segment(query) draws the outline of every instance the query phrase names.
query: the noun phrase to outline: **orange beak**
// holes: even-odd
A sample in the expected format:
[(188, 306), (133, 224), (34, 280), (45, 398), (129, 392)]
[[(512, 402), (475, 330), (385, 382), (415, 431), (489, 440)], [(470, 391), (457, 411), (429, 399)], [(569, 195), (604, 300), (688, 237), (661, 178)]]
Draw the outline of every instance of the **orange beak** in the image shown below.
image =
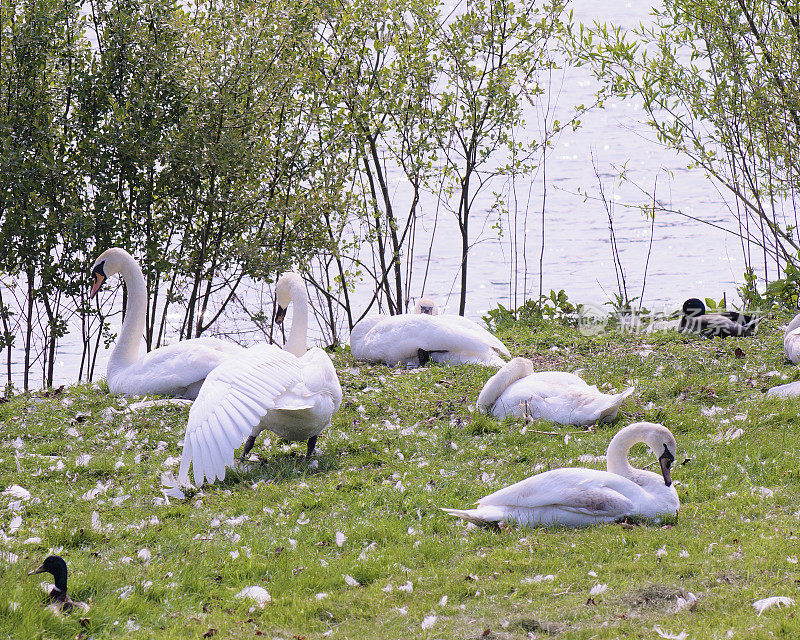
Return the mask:
[(94, 272), (94, 281), (89, 298), (90, 299), (94, 298), (105, 279), (105, 276), (98, 272)]

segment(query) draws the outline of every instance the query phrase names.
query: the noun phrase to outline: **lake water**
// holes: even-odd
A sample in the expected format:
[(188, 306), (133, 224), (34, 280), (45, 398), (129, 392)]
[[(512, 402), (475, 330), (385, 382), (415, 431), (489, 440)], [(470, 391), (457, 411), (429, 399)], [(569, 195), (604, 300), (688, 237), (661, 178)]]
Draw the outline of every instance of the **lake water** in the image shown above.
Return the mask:
[[(607, 214), (602, 202), (579, 194), (599, 195), (597, 172), (604, 183), (605, 195), (615, 201), (614, 224), (621, 262), (625, 270), (629, 297), (640, 295), (650, 240), (650, 222), (638, 210), (625, 208), (620, 203), (649, 203), (649, 199), (630, 186), (617, 184), (618, 167), (626, 165), (629, 179), (650, 191), (657, 179), (657, 196), (663, 206), (724, 227), (734, 226), (725, 201), (700, 171), (686, 169), (687, 160), (659, 146), (644, 121), (647, 116), (635, 101), (615, 101), (582, 117), (581, 129), (562, 133), (548, 156), (546, 167), (545, 243), (542, 272), (544, 291), (564, 289), (572, 302), (601, 304), (611, 299), (618, 288), (609, 238)], [(647, 308), (673, 309), (689, 296), (721, 298), (724, 291), (733, 302), (745, 267), (737, 237), (676, 214), (657, 214), (643, 300)], [(512, 276), (508, 221), (504, 220), (505, 236), (498, 239), (489, 222), (481, 229), (475, 223), (470, 263), (467, 316), (477, 319), (500, 302), (507, 307), (538, 295), (541, 241), (542, 176), (515, 183), (511, 211), (517, 211), (517, 237), (525, 239), (526, 270), (520, 253), (516, 271), (518, 297), (513, 301), (509, 282)], [(433, 257), (424, 293), (452, 313), (458, 309), (460, 244), (451, 240), (459, 236), (455, 218), (440, 212)], [(567, 121), (573, 105), (591, 103), (596, 86), (587, 69), (573, 67), (553, 74), (553, 117)], [(576, 20), (590, 22), (599, 17), (629, 27), (648, 20), (650, 3), (580, 0), (572, 3)], [(67, 338), (63, 343), (55, 366), (58, 383), (74, 381), (81, 347)], [(427, 217), (418, 227), (415, 259), (423, 264), (434, 219)], [(539, 129), (540, 117), (533, 111), (527, 115), (534, 137)], [(395, 174), (393, 187), (402, 195), (403, 181)], [(99, 371), (104, 373), (107, 354), (99, 359)], [(481, 203), (486, 210), (491, 205), (486, 198)], [(366, 300), (366, 289), (357, 294)]]

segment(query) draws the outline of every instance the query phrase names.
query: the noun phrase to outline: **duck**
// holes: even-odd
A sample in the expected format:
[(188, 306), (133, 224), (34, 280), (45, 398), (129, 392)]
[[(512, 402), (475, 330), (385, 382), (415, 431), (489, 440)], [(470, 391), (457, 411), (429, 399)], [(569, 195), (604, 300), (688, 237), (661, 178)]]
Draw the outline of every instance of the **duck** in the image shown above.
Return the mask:
[(706, 306), (699, 298), (690, 298), (683, 303), (682, 314), (679, 324), (679, 331), (696, 333), (709, 338), (716, 336), (723, 337), (732, 337), (751, 336), (756, 329), (760, 321), (759, 317), (749, 314), (725, 311), (714, 313), (706, 313)]
[(177, 481), (181, 486), (188, 486), (190, 464), (196, 485), (225, 478), (226, 468), (234, 465), (234, 451), (244, 443), (239, 462), (245, 461), (259, 434), (266, 429), (289, 441), (305, 441), (307, 445), (306, 460), (311, 457), (320, 434), (330, 423), (342, 400), (342, 389), (330, 356), (320, 348), (305, 349), (308, 320), (308, 297), (302, 277), (293, 271), (282, 275), (276, 283), (276, 322), (282, 325), (289, 303), (294, 307), (291, 329), (283, 350), (276, 345), (260, 343), (247, 349), (239, 356), (225, 361), (209, 374), (190, 410), (184, 440), (184, 446)]
[[(566, 527), (577, 527), (614, 522), (630, 517), (640, 517), (654, 520), (677, 513), (679, 509), (679, 499), (671, 478), (671, 466), (675, 459), (677, 446), (672, 433), (664, 425), (640, 421), (620, 429), (610, 441), (607, 451), (607, 471), (584, 468), (561, 468), (538, 474), (499, 490), (480, 499), (477, 508), (465, 510), (443, 509), (447, 513), (480, 526), (517, 525), (535, 527), (561, 526)], [(632, 468), (628, 460), (630, 447), (640, 442), (646, 444), (658, 459), (661, 474)]]
[(790, 323), (786, 326), (785, 330), (783, 343), (786, 356), (796, 366), (800, 361), (800, 314), (797, 314)]
[(417, 303), (412, 313), (391, 316), (382, 314), (361, 319), (351, 330), (350, 341), (352, 355), (356, 361), (381, 362), (391, 366), (424, 366), (430, 361), (442, 364), (455, 364), (472, 363), (500, 367), (505, 363), (501, 356), (510, 357), (509, 351), (498, 338), (472, 320), (454, 314), (440, 314), (435, 301), (423, 297)]
[(226, 359), (243, 354), (245, 348), (240, 345), (213, 337), (201, 337), (182, 341), (155, 349), (140, 357), (139, 352), (142, 345), (147, 305), (146, 286), (142, 271), (135, 259), (122, 248), (114, 247), (103, 252), (95, 262), (91, 272), (94, 280), (89, 299), (95, 296), (107, 278), (119, 273), (125, 283), (128, 296), (128, 304), (117, 342), (110, 356), (107, 369), (107, 381), (110, 392), (129, 396), (153, 394), (193, 400), (197, 397), (199, 390), (208, 374)]
[(606, 394), (599, 391), (596, 386), (590, 385), (577, 375), (566, 372), (550, 371), (534, 372), (533, 363), (528, 358), (516, 357), (507, 363), (485, 383), (478, 397), (476, 405), (482, 411), (495, 417), (515, 416), (536, 420), (547, 420), (561, 424), (580, 425), (609, 422), (615, 419), (622, 403), (635, 390), (632, 386), (617, 394)]
[(73, 601), (67, 593), (67, 581), (68, 571), (66, 562), (61, 556), (55, 555), (51, 555), (44, 560), (40, 567), (28, 573), (29, 576), (44, 573), (49, 573), (53, 575), (54, 581), (54, 586), (47, 596), (48, 604), (47, 609), (55, 613), (69, 613), (75, 611), (89, 611), (89, 606), (86, 602)]

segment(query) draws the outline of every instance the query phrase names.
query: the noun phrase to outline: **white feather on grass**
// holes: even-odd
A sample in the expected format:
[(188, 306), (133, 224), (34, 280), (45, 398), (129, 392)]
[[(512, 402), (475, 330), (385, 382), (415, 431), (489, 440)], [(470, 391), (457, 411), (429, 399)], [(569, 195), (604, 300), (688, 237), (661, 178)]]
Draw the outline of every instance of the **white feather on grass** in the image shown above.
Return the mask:
[(659, 637), (664, 638), (668, 640), (685, 640), (688, 636), (687, 632), (683, 631), (677, 634), (673, 634), (662, 630), (660, 626), (656, 626), (652, 629)]
[(792, 606), (796, 603), (792, 598), (784, 596), (773, 596), (756, 601), (752, 605), (758, 613), (759, 618), (765, 610), (776, 607), (780, 608), (782, 606)]
[(247, 586), (234, 596), (239, 599), (248, 598), (254, 600), (259, 607), (263, 609), (267, 603), (271, 602), (272, 599), (267, 590), (259, 586)]

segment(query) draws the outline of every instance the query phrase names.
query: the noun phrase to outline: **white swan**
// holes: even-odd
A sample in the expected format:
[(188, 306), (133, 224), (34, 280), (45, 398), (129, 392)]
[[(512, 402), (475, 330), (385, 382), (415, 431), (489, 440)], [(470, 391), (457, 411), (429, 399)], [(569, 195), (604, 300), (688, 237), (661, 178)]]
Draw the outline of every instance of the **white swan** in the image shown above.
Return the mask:
[(399, 365), (423, 366), (429, 360), (439, 363), (461, 364), (467, 362), (501, 367), (504, 362), (498, 354), (510, 357), (510, 353), (500, 340), (473, 321), (461, 316), (449, 314), (440, 315), (434, 302), (428, 299), (421, 299), (417, 304), (414, 313), (393, 316), (379, 315), (363, 319), (352, 328), (350, 339), (351, 349), (354, 359), (373, 362), (382, 362), (392, 366)]
[(318, 436), (330, 423), (332, 416), (341, 404), (342, 390), (330, 357), (320, 348), (306, 349), (308, 298), (302, 278), (293, 272), (280, 277), (276, 287), (278, 307), (275, 320), (281, 323), (290, 302), (294, 304), (292, 327), (284, 351), (275, 345), (259, 344), (247, 349), (242, 356), (226, 361), (209, 374), (190, 410), (178, 478), (180, 485), (188, 485), (191, 464), (196, 486), (200, 486), (205, 478), (210, 482), (224, 478), (226, 467), (233, 465), (235, 449), (245, 443), (240, 459), (244, 460), (261, 432), (266, 429), (289, 441), (307, 441), (307, 457), (313, 452)]
[[(785, 328), (783, 344), (786, 357), (794, 364), (800, 363), (800, 314), (797, 314)], [(766, 397), (793, 397), (800, 396), (800, 381), (790, 383), (776, 386), (767, 390)]]
[(784, 337), (784, 348), (787, 358), (795, 365), (800, 363), (800, 313), (786, 326)]
[[(668, 429), (660, 424), (641, 422), (624, 427), (612, 439), (607, 450), (607, 471), (582, 468), (562, 468), (535, 475), (481, 498), (477, 508), (468, 510), (443, 509), (448, 513), (479, 525), (490, 525), (502, 522), (527, 526), (584, 526), (599, 523), (613, 522), (629, 516), (638, 516), (650, 519), (677, 513), (679, 506), (678, 494), (672, 484), (670, 468), (676, 453), (676, 441)], [(645, 443), (658, 458), (662, 474), (632, 468), (627, 460), (630, 447), (639, 442)]]
[(128, 296), (128, 305), (117, 342), (109, 359), (107, 371), (107, 382), (111, 392), (129, 395), (158, 394), (191, 399), (196, 397), (199, 389), (207, 375), (222, 362), (230, 357), (244, 352), (244, 348), (236, 344), (212, 337), (204, 337), (187, 340), (155, 349), (140, 358), (139, 353), (142, 343), (147, 304), (145, 279), (135, 259), (122, 248), (112, 248), (103, 252), (96, 260), (92, 270), (94, 281), (90, 297), (94, 297), (106, 278), (119, 273), (125, 282)]
[(634, 392), (633, 386), (618, 394), (604, 394), (575, 374), (554, 371), (534, 372), (532, 361), (517, 356), (507, 363), (486, 382), (477, 400), (477, 407), (496, 417), (511, 415), (535, 419), (542, 419), (564, 424), (583, 425), (614, 420), (624, 399)]

